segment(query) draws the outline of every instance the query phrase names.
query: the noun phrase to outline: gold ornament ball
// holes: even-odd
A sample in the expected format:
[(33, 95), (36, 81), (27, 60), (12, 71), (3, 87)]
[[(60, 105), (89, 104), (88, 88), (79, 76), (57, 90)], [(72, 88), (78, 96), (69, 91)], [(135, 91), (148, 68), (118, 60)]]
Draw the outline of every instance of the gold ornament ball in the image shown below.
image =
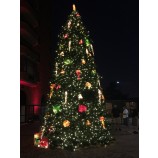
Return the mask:
[(63, 122), (63, 126), (65, 127), (69, 127), (70, 125), (70, 121), (66, 120)]
[(87, 82), (86, 82), (85, 86), (88, 87), (89, 90), (91, 87), (91, 83)]
[(63, 70), (62, 69), (60, 73), (63, 74), (66, 72)]
[(85, 64), (87, 62), (83, 59), (81, 59), (82, 64)]

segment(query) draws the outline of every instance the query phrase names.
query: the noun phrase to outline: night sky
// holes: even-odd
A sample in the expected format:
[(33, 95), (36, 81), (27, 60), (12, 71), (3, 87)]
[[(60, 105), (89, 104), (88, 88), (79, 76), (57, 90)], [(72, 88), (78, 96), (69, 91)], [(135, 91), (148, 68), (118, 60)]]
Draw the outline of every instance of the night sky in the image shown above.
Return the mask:
[(104, 90), (112, 81), (119, 81), (122, 92), (129, 94), (129, 97), (139, 97), (139, 0), (134, 0), (130, 1), (124, 0), (119, 1), (117, 0), (109, 0), (111, 1), (103, 0), (53, 0), (52, 3), (52, 40), (52, 56), (55, 57), (55, 51), (57, 47), (57, 37), (61, 30), (61, 26), (63, 26), (67, 20), (68, 16), (72, 11), (72, 4), (75, 3), (77, 10), (81, 16), (83, 24), (90, 33), (90, 36), (93, 41), (93, 45), (95, 54), (95, 62), (97, 67), (97, 71), (102, 78), (101, 83)]

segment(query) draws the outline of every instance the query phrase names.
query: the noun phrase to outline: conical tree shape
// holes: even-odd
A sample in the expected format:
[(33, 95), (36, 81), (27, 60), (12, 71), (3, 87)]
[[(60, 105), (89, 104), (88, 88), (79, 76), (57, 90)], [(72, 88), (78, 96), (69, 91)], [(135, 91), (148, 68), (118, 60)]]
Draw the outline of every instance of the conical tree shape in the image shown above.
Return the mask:
[(57, 46), (57, 56), (55, 60), (55, 68), (53, 74), (52, 80), (50, 83), (50, 89), (49, 98), (47, 102), (48, 105), (46, 113), (44, 117), (44, 121), (41, 129), (42, 133), (42, 138), (47, 138), (49, 142), (49, 146), (53, 148), (58, 147), (65, 149), (69, 149), (74, 150), (82, 147), (101, 144), (102, 145), (108, 144), (112, 137), (108, 129), (108, 125), (106, 121), (106, 117), (103, 92), (100, 83), (100, 78), (96, 71), (96, 68), (94, 60), (94, 52), (91, 40), (88, 33), (82, 23), (80, 14), (76, 10), (75, 6), (73, 6), (73, 10), (68, 19), (59, 36), (59, 42)]

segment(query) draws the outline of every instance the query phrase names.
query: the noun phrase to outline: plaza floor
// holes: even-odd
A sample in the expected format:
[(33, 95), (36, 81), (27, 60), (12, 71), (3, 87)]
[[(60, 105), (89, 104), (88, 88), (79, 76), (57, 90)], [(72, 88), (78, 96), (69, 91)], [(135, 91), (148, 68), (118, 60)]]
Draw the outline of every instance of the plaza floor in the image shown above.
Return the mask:
[(20, 125), (20, 158), (139, 158), (139, 134), (133, 134), (133, 128), (131, 125), (129, 128), (127, 133), (127, 131), (123, 125), (121, 131), (116, 130), (118, 131), (113, 130), (111, 131), (112, 135), (117, 139), (115, 141), (106, 147), (99, 147), (84, 149), (73, 152), (68, 151), (59, 149), (54, 150), (48, 149), (43, 149), (35, 147), (34, 148), (33, 141), (33, 134), (39, 131), (40, 122), (35, 122), (33, 123)]

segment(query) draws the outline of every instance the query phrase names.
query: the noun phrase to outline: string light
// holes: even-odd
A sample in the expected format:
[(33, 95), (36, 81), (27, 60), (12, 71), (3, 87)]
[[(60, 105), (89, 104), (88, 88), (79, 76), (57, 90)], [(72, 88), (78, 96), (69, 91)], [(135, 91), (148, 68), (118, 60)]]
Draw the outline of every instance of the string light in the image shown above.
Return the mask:
[(56, 52), (57, 56), (55, 60), (55, 68), (53, 72), (55, 74), (50, 83), (50, 91), (48, 95), (49, 97), (47, 103), (47, 111), (44, 117), (43, 124), (41, 128), (40, 135), (34, 135), (34, 145), (43, 148), (45, 148), (60, 146), (62, 149), (70, 149), (74, 151), (81, 147), (84, 147), (86, 143), (88, 146), (96, 142), (103, 145), (109, 142), (113, 138), (110, 133), (108, 129), (109, 126), (105, 119), (106, 117), (106, 113), (104, 113), (104, 103), (103, 105), (105, 99), (102, 91), (99, 78), (96, 70), (93, 55), (94, 57), (94, 51), (89, 34), (84, 27), (79, 14), (76, 10), (75, 4), (73, 6), (73, 10), (65, 26), (62, 27), (62, 31), (59, 36), (59, 41)]

